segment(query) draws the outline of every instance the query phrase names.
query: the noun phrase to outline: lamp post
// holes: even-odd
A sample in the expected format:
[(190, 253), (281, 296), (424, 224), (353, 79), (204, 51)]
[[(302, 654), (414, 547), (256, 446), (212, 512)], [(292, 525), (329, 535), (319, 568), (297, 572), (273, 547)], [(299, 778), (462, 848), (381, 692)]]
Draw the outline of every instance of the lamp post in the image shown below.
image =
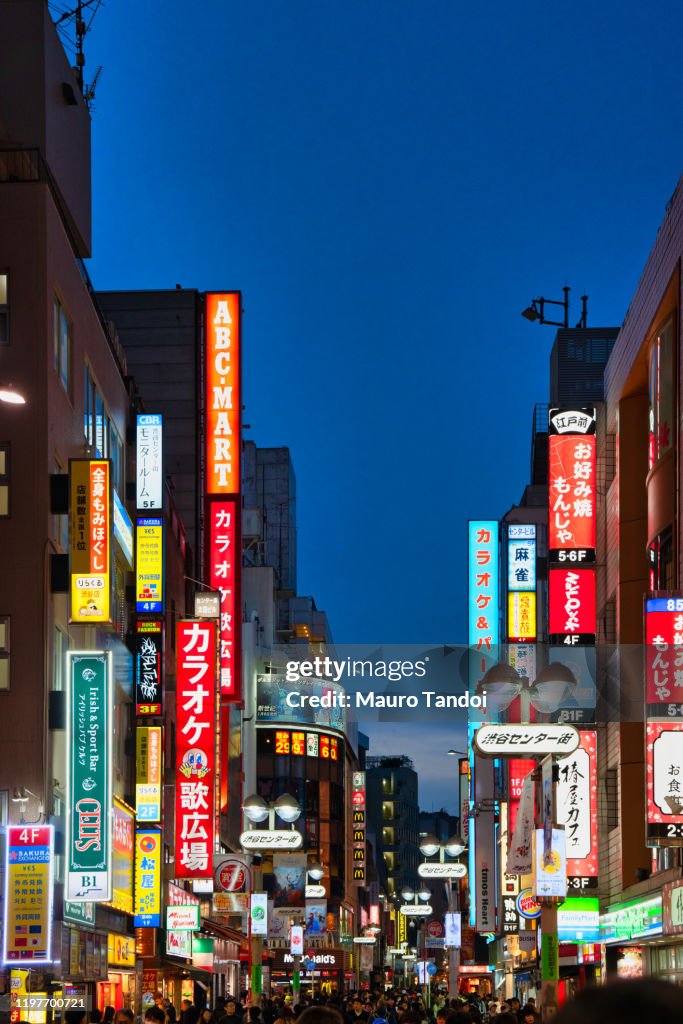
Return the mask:
[[(423, 856), (429, 858), (439, 854), (439, 864), (447, 863), (445, 857), (458, 858), (465, 852), (466, 847), (459, 836), (454, 836), (443, 842), (435, 836), (428, 834), (421, 839), (419, 849)], [(448, 946), (448, 984), (450, 997), (454, 998), (457, 993), (459, 968), (460, 947)], [(458, 886), (453, 887), (452, 879), (445, 879), (449, 913), (460, 913), (460, 895)], [(461, 753), (449, 750), (449, 754)], [(419, 872), (424, 866), (420, 865)], [(426, 860), (425, 865), (431, 863)]]
[[(243, 800), (242, 811), (250, 825), (260, 824), (268, 820), (269, 831), (275, 830), (275, 820), (276, 816), (286, 824), (293, 825), (301, 815), (301, 809), (295, 798), (289, 794), (283, 794), (270, 804), (258, 795), (252, 795)], [(263, 937), (253, 935), (251, 921), (251, 907), (250, 907), (248, 932), (250, 953), (250, 985), (251, 997), (261, 995), (262, 991), (262, 975)], [(261, 856), (257, 852), (253, 860), (253, 880), (252, 893), (263, 890), (263, 872)], [(267, 850), (269, 846), (263, 845), (260, 849)]]
[[(528, 678), (520, 675), (509, 665), (499, 664), (492, 666), (480, 682), (481, 690), (486, 689), (495, 709), (501, 711), (509, 707), (516, 697), (520, 696), (520, 724), (529, 724), (531, 705), (542, 714), (548, 714), (558, 709), (577, 684), (574, 675), (566, 665), (555, 662), (547, 665), (539, 672), (532, 684)], [(558, 1007), (559, 963), (558, 954), (558, 898), (537, 898), (541, 906), (540, 924), (542, 936), (541, 981), (541, 1016), (544, 1024), (552, 1018)], [(551, 791), (548, 808), (544, 808), (545, 815), (550, 817), (548, 824), (551, 830), (556, 827), (556, 801), (557, 769), (554, 756), (550, 755), (546, 762), (551, 773)], [(520, 750), (518, 755), (523, 756), (524, 751)]]
[[(430, 890), (423, 886), (416, 892), (409, 886), (405, 886), (401, 891), (401, 898), (405, 901), (399, 911), (405, 916), (412, 916), (420, 918), (422, 923), (421, 927), (423, 952), (423, 992), (426, 1006), (430, 1006), (430, 984), (427, 983), (426, 964), (426, 918), (433, 911), (429, 902), (431, 895)], [(418, 908), (416, 912), (413, 908)]]
[[(539, 297), (532, 300), (531, 304), (522, 311), (521, 315), (531, 322), (537, 322), (541, 325), (545, 324), (567, 329), (569, 325), (569, 295), (570, 289), (567, 285), (563, 288), (564, 300), (549, 300), (543, 297)], [(545, 317), (545, 309), (546, 305), (559, 306), (563, 309), (563, 321), (553, 321)], [(576, 328), (587, 328), (587, 307), (588, 295), (581, 296), (582, 312)]]

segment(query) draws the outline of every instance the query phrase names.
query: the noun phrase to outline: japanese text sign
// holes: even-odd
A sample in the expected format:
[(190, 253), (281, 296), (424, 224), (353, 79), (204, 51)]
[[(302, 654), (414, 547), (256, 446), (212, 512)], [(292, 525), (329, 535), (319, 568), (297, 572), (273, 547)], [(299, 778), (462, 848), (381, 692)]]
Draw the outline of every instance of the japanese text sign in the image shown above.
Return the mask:
[(565, 828), (567, 872), (570, 877), (597, 879), (598, 869), (597, 771), (597, 751), (596, 732), (588, 730), (580, 730), (580, 746), (568, 757), (560, 759), (557, 763), (559, 773), (556, 790), (557, 823)]
[(136, 712), (137, 716), (161, 716), (163, 691), (162, 679), (163, 663), (163, 621), (138, 620), (136, 625), (135, 644), (135, 666)]
[(67, 657), (67, 841), (65, 899), (77, 902), (107, 902), (112, 898), (111, 856), (113, 808), (111, 758), (112, 735), (111, 706), (111, 654), (97, 651), (83, 652), (68, 651)]
[(481, 757), (508, 757), (519, 758), (542, 757), (548, 754), (570, 754), (578, 747), (580, 738), (578, 731), (572, 726), (553, 723), (543, 724), (501, 724), (483, 723), (474, 734), (474, 752)]
[(241, 371), (241, 325), (240, 292), (208, 293), (206, 297), (206, 480), (206, 490), (208, 495), (237, 495), (240, 491)]
[(52, 825), (23, 825), (7, 827), (4, 901), (5, 907), (3, 938), (3, 963), (34, 965), (51, 962), (51, 945), (53, 882), (53, 854), (54, 830)]
[(112, 519), (111, 512), (110, 465), (109, 460), (90, 460), (72, 459), (70, 463), (70, 485), (71, 621), (86, 623), (110, 622), (110, 552)]
[(535, 525), (525, 528), (534, 532), (531, 537), (515, 537), (512, 532), (518, 529), (511, 525), (508, 529), (508, 591), (536, 591), (536, 548)]
[(162, 730), (160, 726), (138, 727), (136, 731), (136, 814), (139, 822), (157, 822), (161, 820), (162, 766)]
[(548, 533), (550, 560), (556, 562), (586, 563), (595, 561), (596, 531), (596, 447), (594, 410), (561, 411), (551, 408), (549, 419), (549, 510)]
[(138, 613), (147, 613), (158, 614), (164, 612), (163, 571), (164, 554), (163, 547), (163, 518), (146, 518), (136, 519), (136, 609)]
[(134, 844), (135, 816), (133, 811), (124, 805), (118, 798), (114, 798), (113, 829), (113, 861), (112, 906), (126, 913), (133, 913), (134, 888), (133, 880)]
[(515, 591), (508, 594), (508, 639), (512, 642), (522, 643), (536, 639), (536, 592), (523, 592)]
[(138, 828), (135, 835), (135, 927), (161, 927), (161, 876), (162, 854), (162, 833), (156, 829)]
[(209, 560), (209, 585), (220, 593), (221, 603), (220, 626), (220, 683), (222, 697), (239, 701), (241, 693), (240, 661), (238, 657), (241, 622), (238, 591), (241, 558), (238, 527), (238, 503), (235, 499), (222, 500), (209, 500), (207, 508), (209, 520), (208, 556)]
[[(661, 597), (646, 599), (646, 649), (645, 653), (646, 667), (646, 705), (683, 703), (683, 597)], [(664, 708), (660, 714), (664, 715)]]
[(647, 835), (654, 845), (667, 845), (661, 840), (669, 840), (671, 845), (679, 845), (683, 837), (683, 722), (664, 722), (648, 720), (646, 727), (646, 746), (647, 750), (646, 773), (647, 797)]
[(175, 877), (211, 877), (214, 842), (215, 790), (215, 745), (216, 690), (215, 683), (216, 661), (216, 626), (209, 620), (182, 620), (177, 625), (176, 654), (176, 758)]
[(498, 622), (499, 618), (498, 601), (498, 524), (496, 520), (469, 521), (469, 596), (468, 600), (469, 644), (479, 650), (490, 650), (498, 644), (499, 640)]
[(163, 506), (163, 435), (162, 416), (158, 414), (137, 414), (136, 448), (136, 506), (138, 510), (161, 510)]
[[(554, 568), (549, 573), (549, 634), (560, 642), (569, 644), (573, 642), (593, 643), (596, 635), (596, 581), (595, 572), (591, 569), (578, 569)], [(572, 636), (578, 639), (572, 641)]]

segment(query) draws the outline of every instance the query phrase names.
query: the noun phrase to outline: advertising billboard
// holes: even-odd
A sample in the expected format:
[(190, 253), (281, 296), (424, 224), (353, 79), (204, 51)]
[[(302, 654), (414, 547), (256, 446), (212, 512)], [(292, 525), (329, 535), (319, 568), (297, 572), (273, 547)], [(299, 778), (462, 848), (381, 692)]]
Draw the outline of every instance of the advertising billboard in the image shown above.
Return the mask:
[(594, 644), (596, 635), (596, 577), (593, 569), (578, 569), (554, 568), (549, 573), (549, 631), (551, 642), (561, 644)]
[(159, 517), (137, 517), (136, 525), (136, 612), (147, 614), (164, 614), (163, 564), (163, 519)]
[(596, 418), (594, 409), (565, 410), (549, 409), (549, 504), (548, 537), (550, 563), (579, 565), (593, 563), (595, 559), (596, 535)]
[(161, 716), (163, 691), (163, 620), (138, 620), (136, 624), (135, 643), (135, 660), (136, 716)]
[(135, 835), (135, 888), (134, 927), (161, 927), (161, 881), (162, 859), (162, 834), (159, 829), (137, 828)]
[(498, 614), (498, 589), (499, 579), (498, 556), (498, 522), (494, 520), (478, 521), (469, 521), (469, 592), (468, 601), (469, 645), (479, 650), (490, 650), (497, 645), (499, 640)]
[(597, 735), (595, 731), (580, 730), (580, 746), (571, 754), (557, 762), (559, 775), (556, 787), (556, 805), (557, 821), (565, 830), (567, 869), (570, 889), (583, 889), (597, 887), (598, 865), (597, 761)]
[(163, 510), (164, 475), (163, 470), (163, 423), (161, 414), (138, 414), (136, 434), (136, 508), (140, 511)]
[(241, 293), (233, 292), (206, 294), (205, 322), (206, 390), (206, 490), (209, 495), (237, 495), (241, 489), (240, 443), (241, 431)]
[(160, 726), (146, 727), (136, 728), (136, 814), (139, 822), (159, 822), (161, 818), (162, 774), (162, 730)]
[(212, 499), (207, 504), (208, 526), (208, 573), (210, 586), (219, 592), (221, 601), (220, 627), (220, 686), (222, 698), (234, 701), (241, 699), (241, 679), (237, 666), (241, 663), (238, 655), (241, 624), (239, 597), (239, 577), (241, 565), (241, 554), (238, 529), (239, 499)]
[(199, 878), (212, 876), (212, 855), (214, 846), (215, 814), (215, 746), (214, 741), (216, 713), (216, 624), (209, 620), (183, 620), (177, 623), (176, 654), (176, 751), (175, 878)]
[(111, 652), (67, 651), (67, 826), (65, 899), (76, 902), (109, 902), (112, 896), (112, 869), (111, 858), (113, 809), (111, 755), (112, 739)]
[(123, 803), (119, 798), (115, 796), (113, 807), (113, 853), (112, 860), (113, 866), (112, 895), (111, 904), (117, 909), (132, 915), (134, 898), (133, 883), (134, 851), (135, 813)]
[(110, 460), (71, 459), (69, 464), (70, 484), (70, 532), (71, 622), (89, 624), (110, 622), (111, 552), (112, 510), (111, 512)]
[(364, 887), (366, 879), (366, 777), (364, 771), (354, 771), (352, 779), (352, 829), (353, 883), (358, 886)]
[(51, 962), (52, 907), (53, 903), (54, 828), (50, 825), (21, 824), (7, 827), (6, 838), (3, 945), (3, 964), (34, 966)]
[(513, 643), (522, 643), (536, 640), (536, 592), (525, 592), (515, 591), (508, 594), (508, 640)]
[[(300, 678), (294, 683), (288, 682), (285, 675), (257, 675), (256, 712), (257, 723), (276, 723), (315, 726), (344, 733), (346, 726), (346, 715), (343, 697), (345, 690), (340, 684), (312, 678)], [(297, 694), (297, 700), (292, 699), (291, 694)]]
[(562, 829), (552, 829), (550, 857), (546, 860), (544, 853), (544, 829), (535, 829), (534, 856), (534, 894), (536, 898), (558, 898), (563, 899), (567, 896), (566, 857), (565, 834)]
[(647, 598), (645, 605), (645, 622), (646, 702), (653, 717), (683, 717), (683, 597), (677, 596)]
[(647, 843), (652, 846), (683, 845), (683, 722), (677, 721), (669, 722), (648, 720), (646, 724), (646, 776), (647, 798)]
[(518, 537), (519, 526), (508, 525), (508, 591), (536, 591), (536, 529), (535, 525), (524, 526), (524, 530), (529, 532), (528, 536)]

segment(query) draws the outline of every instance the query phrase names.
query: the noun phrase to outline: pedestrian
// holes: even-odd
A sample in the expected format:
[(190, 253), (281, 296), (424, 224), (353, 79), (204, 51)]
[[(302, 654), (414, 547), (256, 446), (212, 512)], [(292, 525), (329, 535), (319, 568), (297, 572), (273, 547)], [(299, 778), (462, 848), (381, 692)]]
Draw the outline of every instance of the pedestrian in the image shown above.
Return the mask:
[(113, 1024), (114, 1019), (115, 1015), (115, 1009), (112, 1005), (107, 1005), (104, 1010), (103, 1020), (103, 1024)]
[(359, 996), (356, 994), (353, 998), (350, 1012), (347, 1012), (346, 1017), (346, 1024), (368, 1024), (369, 1018), (367, 1013)]
[(162, 998), (161, 1004), (161, 1008), (165, 1011), (169, 1024), (176, 1024), (177, 1016), (175, 1007), (169, 998)]
[(242, 1015), (237, 1012), (237, 1005), (234, 999), (228, 998), (225, 1005), (225, 1013), (219, 1024), (242, 1024)]
[(113, 1024), (134, 1024), (134, 1014), (129, 1008), (121, 1008), (115, 1012)]
[(144, 1024), (166, 1024), (166, 1016), (164, 1010), (156, 1005), (152, 1005), (145, 1009), (143, 1018)]
[(344, 1020), (340, 1012), (333, 1007), (318, 1005), (307, 1007), (298, 1019), (298, 1024), (344, 1024)]

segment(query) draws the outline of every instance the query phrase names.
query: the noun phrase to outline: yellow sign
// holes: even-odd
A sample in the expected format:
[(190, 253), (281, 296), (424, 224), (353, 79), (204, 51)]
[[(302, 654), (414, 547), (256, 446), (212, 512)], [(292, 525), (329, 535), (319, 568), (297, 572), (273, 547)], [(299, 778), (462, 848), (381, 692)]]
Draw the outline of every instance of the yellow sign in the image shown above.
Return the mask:
[(161, 926), (161, 888), (162, 838), (160, 829), (144, 829), (140, 828), (136, 831), (135, 842), (135, 915), (134, 924), (136, 928), (156, 928)]
[(164, 612), (163, 593), (163, 520), (157, 517), (136, 519), (136, 611), (143, 614)]
[(91, 460), (75, 459), (70, 461), (70, 561), (71, 583), (71, 621), (83, 623), (110, 622), (111, 524), (110, 460)]
[(135, 967), (136, 963), (135, 940), (133, 937), (120, 935), (115, 933), (108, 933), (108, 963), (116, 966)]
[(152, 727), (139, 727), (136, 731), (136, 812), (138, 822), (159, 822), (161, 818), (161, 775), (162, 753), (162, 727), (154, 726)]
[(515, 591), (508, 594), (508, 640), (520, 642), (535, 640), (536, 636), (536, 592), (521, 592)]

